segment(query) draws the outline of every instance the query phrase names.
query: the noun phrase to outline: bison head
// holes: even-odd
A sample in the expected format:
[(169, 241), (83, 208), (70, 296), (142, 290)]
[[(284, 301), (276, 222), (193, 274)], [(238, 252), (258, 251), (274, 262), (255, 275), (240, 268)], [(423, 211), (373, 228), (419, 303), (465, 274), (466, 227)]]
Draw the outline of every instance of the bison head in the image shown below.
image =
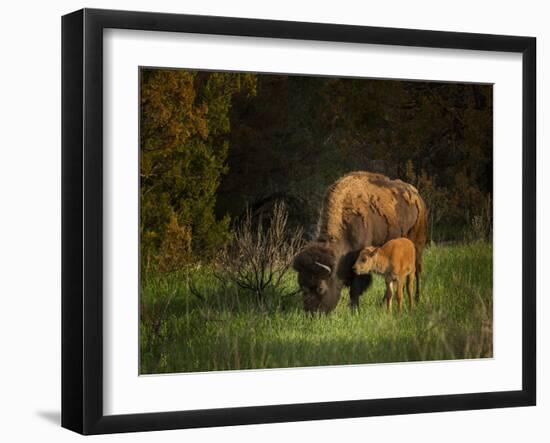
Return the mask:
[(310, 244), (295, 257), (293, 263), (293, 267), (298, 273), (298, 282), (302, 291), (305, 310), (309, 312), (321, 311), (327, 313), (334, 309), (338, 301), (340, 293), (340, 288), (335, 277), (336, 258), (334, 252), (328, 247), (321, 243), (315, 242)]
[(359, 275), (363, 274), (367, 274), (373, 270), (375, 261), (375, 256), (378, 248), (371, 246), (365, 248), (360, 252), (358, 257), (352, 269), (355, 273)]

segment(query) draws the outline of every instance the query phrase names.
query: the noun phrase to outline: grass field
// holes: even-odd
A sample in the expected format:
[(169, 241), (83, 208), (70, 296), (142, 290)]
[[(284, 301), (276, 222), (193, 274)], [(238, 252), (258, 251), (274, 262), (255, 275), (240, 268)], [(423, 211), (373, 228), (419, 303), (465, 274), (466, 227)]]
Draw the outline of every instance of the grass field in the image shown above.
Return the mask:
[[(490, 243), (476, 242), (443, 246), (432, 246), (426, 249), (424, 257), (423, 300), (410, 311), (406, 303), (403, 313), (388, 314), (381, 303), (384, 291), (384, 283), (381, 277), (375, 277), (374, 285), (361, 297), (359, 313), (351, 313), (347, 305), (349, 293), (345, 290), (338, 308), (328, 316), (308, 316), (302, 311), (300, 295), (283, 298), (272, 293), (260, 307), (250, 294), (223, 284), (205, 267), (175, 274), (149, 276), (143, 281), (141, 297), (140, 352), (142, 374), (332, 365), (492, 357), (492, 247)], [(295, 286), (296, 276), (290, 272), (285, 283), (290, 287)]]

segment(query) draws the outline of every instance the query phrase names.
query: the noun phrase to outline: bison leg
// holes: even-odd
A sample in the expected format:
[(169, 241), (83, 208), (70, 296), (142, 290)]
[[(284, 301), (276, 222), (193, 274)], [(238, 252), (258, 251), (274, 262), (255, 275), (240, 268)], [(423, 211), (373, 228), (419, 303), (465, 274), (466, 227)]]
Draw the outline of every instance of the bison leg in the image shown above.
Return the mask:
[(403, 311), (402, 310), (403, 296), (403, 292), (405, 280), (403, 277), (399, 277), (397, 281), (397, 288), (396, 292), (398, 307), (399, 312)]
[(407, 292), (409, 304), (409, 307), (412, 308), (413, 304), (413, 300), (414, 280), (414, 275), (415, 274), (411, 273), (407, 276)]
[(369, 273), (364, 275), (357, 275), (353, 278), (352, 283), (350, 287), (350, 306), (352, 310), (358, 309), (359, 305), (359, 299), (363, 292), (371, 285), (372, 281), (372, 277)]
[(416, 280), (416, 292), (415, 296), (416, 302), (419, 302), (421, 297), (421, 283), (422, 261), (422, 257), (419, 253), (416, 261), (416, 268), (415, 272)]
[(386, 307), (388, 312), (391, 312), (391, 304), (393, 292), (393, 283), (390, 279), (386, 280), (386, 295), (385, 293)]

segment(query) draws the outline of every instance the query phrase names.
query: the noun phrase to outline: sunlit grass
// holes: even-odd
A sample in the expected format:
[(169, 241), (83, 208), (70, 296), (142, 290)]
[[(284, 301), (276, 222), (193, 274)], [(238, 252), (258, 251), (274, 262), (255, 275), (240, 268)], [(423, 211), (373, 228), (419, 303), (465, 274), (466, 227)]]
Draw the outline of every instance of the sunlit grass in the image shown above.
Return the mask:
[[(162, 373), (351, 364), (492, 357), (492, 245), (479, 242), (469, 244), (446, 246), (432, 246), (424, 253), (423, 300), (410, 311), (404, 302), (404, 312), (388, 314), (381, 303), (384, 290), (383, 280), (377, 276), (373, 286), (361, 299), (359, 313), (352, 313), (347, 306), (348, 294), (346, 290), (338, 307), (331, 315), (309, 316), (302, 311), (300, 295), (283, 299), (272, 293), (260, 308), (251, 295), (231, 286), (224, 287), (207, 267), (177, 274), (149, 277), (142, 287), (140, 336), (141, 373)], [(295, 286), (296, 276), (292, 272), (286, 281), (289, 287)]]

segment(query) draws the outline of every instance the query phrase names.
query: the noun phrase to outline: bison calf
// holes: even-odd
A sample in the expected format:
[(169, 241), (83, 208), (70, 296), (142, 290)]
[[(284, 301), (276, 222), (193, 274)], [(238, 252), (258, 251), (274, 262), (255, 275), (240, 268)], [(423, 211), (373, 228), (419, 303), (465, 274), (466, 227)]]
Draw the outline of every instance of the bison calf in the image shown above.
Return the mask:
[(409, 304), (412, 307), (413, 280), (416, 269), (416, 253), (414, 244), (408, 238), (398, 238), (390, 240), (380, 247), (374, 247), (370, 246), (362, 249), (353, 267), (354, 272), (359, 275), (373, 272), (384, 275), (386, 284), (386, 291), (385, 298), (388, 311), (391, 311), (391, 303), (394, 287), (396, 284), (396, 295), (398, 305), (400, 312), (402, 308), (403, 290), (406, 278)]

